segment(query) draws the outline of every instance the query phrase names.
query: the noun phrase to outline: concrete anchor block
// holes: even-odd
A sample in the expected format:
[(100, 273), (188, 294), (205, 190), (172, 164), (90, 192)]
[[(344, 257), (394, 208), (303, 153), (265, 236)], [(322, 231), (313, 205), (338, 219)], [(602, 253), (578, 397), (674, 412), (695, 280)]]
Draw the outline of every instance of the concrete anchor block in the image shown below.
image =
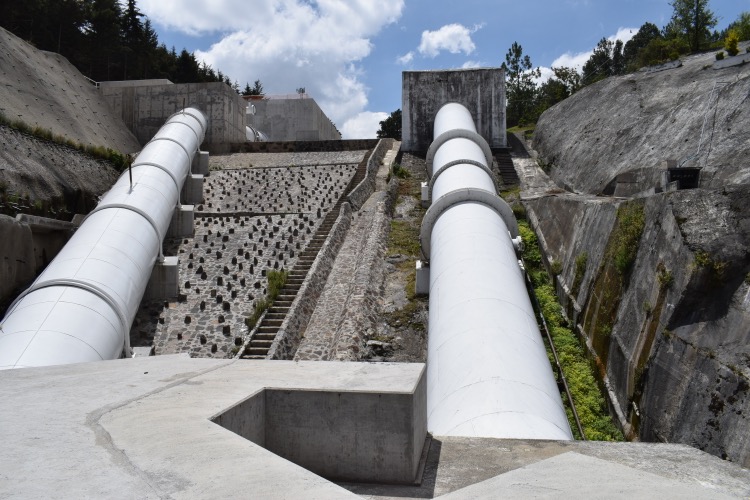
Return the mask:
[(193, 158), (193, 161), (191, 167), (191, 172), (198, 175), (209, 176), (209, 153), (205, 151), (198, 151)]
[(427, 182), (422, 182), (420, 188), (421, 186), (421, 204), (422, 208), (426, 208), (428, 207), (430, 203), (429, 188), (429, 183)]
[(416, 295), (424, 296), (429, 295), (430, 277), (430, 271), (428, 263), (424, 262), (420, 260), (416, 260), (416, 270), (415, 291)]
[(192, 174), (187, 176), (181, 192), (181, 199), (183, 203), (192, 204), (198, 204), (203, 202), (203, 193), (204, 175)]
[(179, 291), (179, 269), (177, 256), (166, 256), (163, 262), (156, 262), (154, 266), (144, 295), (144, 299), (149, 300), (168, 300), (177, 298)]
[(194, 232), (194, 205), (183, 205), (176, 208), (173, 214), (171, 223), (167, 233), (167, 237), (192, 237)]

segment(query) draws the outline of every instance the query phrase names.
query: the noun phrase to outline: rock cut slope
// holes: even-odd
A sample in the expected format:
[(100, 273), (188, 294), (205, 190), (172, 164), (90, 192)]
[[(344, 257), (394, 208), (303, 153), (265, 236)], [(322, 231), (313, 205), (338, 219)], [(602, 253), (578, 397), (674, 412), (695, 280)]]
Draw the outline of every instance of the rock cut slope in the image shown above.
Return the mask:
[[(750, 63), (716, 69), (713, 53), (685, 57), (680, 67), (613, 77), (588, 87), (544, 113), (536, 127), (534, 144), (539, 160), (559, 187), (542, 192), (523, 189), (529, 217), (539, 233), (548, 261), (562, 263), (562, 272), (557, 276), (558, 292), (568, 315), (588, 345), (607, 388), (611, 406), (627, 436), (633, 439), (684, 443), (749, 467), (750, 457), (750, 233)], [(700, 142), (700, 154), (683, 165), (702, 168), (698, 189), (662, 190), (663, 160), (672, 159), (680, 163), (697, 153)]]
[(70, 139), (84, 145), (102, 146), (124, 153), (132, 153), (140, 150), (139, 143), (119, 117), (113, 114), (93, 83), (88, 80), (65, 58), (59, 54), (39, 50), (0, 27), (0, 112), (11, 121), (20, 120), (30, 127), (40, 127), (66, 139)]
[(545, 112), (537, 124), (534, 146), (544, 163), (552, 165), (552, 177), (560, 184), (580, 193), (600, 194), (617, 175), (641, 169), (654, 170), (663, 160), (674, 159), (679, 163), (697, 153), (705, 120), (700, 156), (686, 163), (685, 167), (703, 167), (702, 182), (703, 187), (721, 187), (728, 184), (743, 184), (750, 179), (750, 63), (715, 70), (714, 52), (686, 57), (680, 67), (658, 71), (648, 70), (607, 79), (587, 87)]

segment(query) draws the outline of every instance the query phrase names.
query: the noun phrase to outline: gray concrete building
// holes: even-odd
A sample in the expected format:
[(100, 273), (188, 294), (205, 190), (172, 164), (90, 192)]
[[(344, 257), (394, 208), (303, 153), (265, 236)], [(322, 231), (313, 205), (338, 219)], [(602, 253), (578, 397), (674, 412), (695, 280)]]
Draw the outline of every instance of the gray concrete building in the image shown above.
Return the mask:
[(448, 102), (456, 102), (465, 106), (470, 112), (476, 122), (477, 131), (492, 148), (506, 147), (505, 82), (505, 74), (502, 68), (479, 68), (473, 69), (422, 71), (407, 71), (402, 73), (402, 151), (426, 151), (433, 139), (433, 118), (442, 105)]
[(100, 91), (114, 112), (120, 116), (142, 145), (149, 141), (170, 115), (184, 107), (193, 106), (202, 110), (208, 116), (209, 126), (203, 148), (211, 153), (217, 154), (229, 152), (232, 144), (244, 143), (246, 139), (245, 132), (245, 115), (246, 103), (230, 86), (220, 82), (208, 83), (174, 84), (167, 80), (135, 80), (129, 81), (100, 82)]
[(250, 99), (249, 104), (255, 107), (255, 114), (248, 114), (248, 125), (266, 134), (270, 141), (308, 141), (341, 140), (341, 134), (333, 123), (325, 114), (315, 101), (305, 94), (285, 96), (271, 96), (254, 98)]

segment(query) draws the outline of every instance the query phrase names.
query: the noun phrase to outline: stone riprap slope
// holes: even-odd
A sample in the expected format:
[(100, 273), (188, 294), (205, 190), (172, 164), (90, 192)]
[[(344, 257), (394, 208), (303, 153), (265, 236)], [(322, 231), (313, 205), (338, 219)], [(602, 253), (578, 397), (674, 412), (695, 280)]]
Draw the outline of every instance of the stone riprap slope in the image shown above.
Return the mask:
[[(522, 168), (523, 198), (549, 260), (561, 263), (557, 289), (569, 317), (578, 328), (594, 354), (614, 408), (626, 434), (644, 441), (682, 442), (750, 467), (750, 301), (750, 139), (750, 65), (714, 69), (713, 53), (686, 57), (682, 67), (610, 78), (589, 87), (544, 113), (536, 130), (534, 142), (541, 165), (551, 166), (550, 176), (558, 185), (533, 180), (545, 174), (529, 159), (514, 159)], [(706, 122), (702, 154), (684, 166), (703, 167), (699, 189), (659, 192), (653, 190), (661, 176), (660, 162), (665, 159), (685, 159), (696, 152), (705, 117)], [(633, 198), (599, 196), (613, 186), (614, 180), (626, 173), (637, 173), (626, 178), (639, 186), (628, 188)], [(723, 83), (710, 98), (715, 80)]]
[(70, 139), (81, 144), (107, 147), (125, 153), (131, 153), (141, 150), (138, 142), (119, 117), (114, 115), (92, 82), (88, 81), (67, 59), (56, 53), (41, 51), (0, 27), (0, 112), (11, 121), (20, 120), (30, 127), (41, 127), (65, 139)]
[(353, 150), (351, 151), (311, 152), (290, 152), (268, 153), (263, 152), (253, 153), (238, 153), (227, 155), (212, 155), (209, 159), (209, 166), (214, 168), (231, 169), (240, 169), (257, 167), (313, 166), (333, 165), (343, 163), (357, 163), (362, 159), (367, 150)]
[[(750, 180), (750, 141), (747, 134), (750, 129), (750, 64), (714, 69), (715, 58), (712, 52), (683, 58), (681, 67), (659, 71), (643, 71), (607, 79), (587, 87), (548, 110), (539, 118), (535, 133), (534, 146), (542, 162), (552, 167), (551, 176), (560, 185), (576, 192), (599, 194), (620, 174), (628, 172), (656, 171), (664, 160), (673, 159), (680, 162), (696, 154), (705, 120), (705, 127), (700, 155), (684, 165), (688, 167), (703, 167), (701, 182), (704, 187), (720, 188), (729, 184), (743, 184)], [(658, 174), (646, 176), (650, 179), (643, 188), (654, 187)]]
[[(266, 274), (268, 270), (291, 268), (327, 213), (343, 193), (364, 153), (339, 152), (342, 162), (335, 164), (336, 152), (329, 158), (331, 165), (283, 166), (274, 158), (255, 168), (214, 170), (204, 183), (204, 202), (196, 207), (195, 236), (172, 242), (168, 252), (179, 256), (181, 298), (174, 302), (144, 302), (131, 331), (131, 345), (154, 345), (156, 354), (187, 353), (194, 357), (231, 357), (247, 339), (248, 331), (243, 320), (252, 313), (255, 303), (265, 297), (268, 284)], [(221, 156), (221, 165), (232, 165), (235, 159)]]

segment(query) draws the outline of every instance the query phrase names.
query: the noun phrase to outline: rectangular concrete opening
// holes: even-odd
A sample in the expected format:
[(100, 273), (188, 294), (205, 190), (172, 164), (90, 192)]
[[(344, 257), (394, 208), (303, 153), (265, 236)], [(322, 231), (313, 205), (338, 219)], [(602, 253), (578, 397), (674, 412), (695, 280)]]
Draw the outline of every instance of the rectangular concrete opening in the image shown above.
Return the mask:
[(213, 422), (288, 460), (330, 480), (381, 483), (413, 484), (416, 480), (426, 434), (426, 421), (424, 413), (424, 382), (422, 380), (414, 394), (356, 392), (335, 392), (310, 390), (266, 389), (248, 397), (212, 418)]

